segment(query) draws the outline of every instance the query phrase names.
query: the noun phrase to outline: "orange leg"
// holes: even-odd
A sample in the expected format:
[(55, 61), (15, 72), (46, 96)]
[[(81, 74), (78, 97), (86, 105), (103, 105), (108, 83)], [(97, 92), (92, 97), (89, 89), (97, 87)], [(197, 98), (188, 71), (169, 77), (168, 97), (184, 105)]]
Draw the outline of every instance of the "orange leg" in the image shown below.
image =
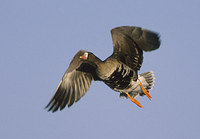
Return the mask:
[(143, 106), (140, 104), (141, 103), (132, 97), (127, 93), (126, 92), (127, 96), (131, 99), (130, 100), (140, 107), (142, 108)]
[(152, 97), (151, 96), (144, 88), (142, 85), (140, 80), (138, 79), (140, 85), (145, 95), (151, 100)]

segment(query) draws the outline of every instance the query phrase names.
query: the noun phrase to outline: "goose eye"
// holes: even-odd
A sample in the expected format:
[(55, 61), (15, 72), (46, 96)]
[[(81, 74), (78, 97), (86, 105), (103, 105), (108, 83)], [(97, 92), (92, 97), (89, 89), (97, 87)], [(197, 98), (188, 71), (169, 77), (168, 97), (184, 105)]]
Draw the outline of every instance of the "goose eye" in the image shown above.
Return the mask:
[(82, 59), (87, 60), (88, 57), (88, 53), (86, 52), (81, 56), (79, 57)]

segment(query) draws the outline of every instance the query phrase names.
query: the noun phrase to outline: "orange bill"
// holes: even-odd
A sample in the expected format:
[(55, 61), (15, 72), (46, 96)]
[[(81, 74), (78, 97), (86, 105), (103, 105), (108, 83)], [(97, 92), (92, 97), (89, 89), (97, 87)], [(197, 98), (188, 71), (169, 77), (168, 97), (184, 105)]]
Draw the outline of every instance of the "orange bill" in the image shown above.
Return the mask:
[(141, 103), (129, 95), (129, 93), (126, 93), (127, 95), (130, 99), (130, 100), (140, 107), (142, 108), (143, 106), (140, 104)]
[(142, 90), (147, 97), (151, 100), (152, 97), (151, 96), (144, 88), (142, 85), (140, 80), (138, 79), (140, 85), (142, 89)]

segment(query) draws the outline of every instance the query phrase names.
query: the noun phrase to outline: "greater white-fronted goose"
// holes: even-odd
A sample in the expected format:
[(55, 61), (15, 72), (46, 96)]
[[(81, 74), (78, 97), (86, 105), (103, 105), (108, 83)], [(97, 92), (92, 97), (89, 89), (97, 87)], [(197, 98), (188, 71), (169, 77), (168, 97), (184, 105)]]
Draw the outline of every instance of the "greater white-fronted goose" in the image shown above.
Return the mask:
[(152, 98), (148, 92), (153, 87), (154, 83), (154, 75), (152, 71), (148, 72), (138, 75), (138, 71), (142, 65), (143, 59), (143, 51), (151, 51), (159, 48), (160, 44), (159, 36), (157, 33), (147, 30), (143, 28), (131, 26), (124, 26), (122, 27), (118, 27), (111, 30), (112, 37), (114, 49), (112, 55), (103, 61), (96, 57), (93, 53), (82, 50), (78, 51), (72, 60), (69, 66), (58, 86), (52, 98), (49, 103), (46, 107), (50, 111), (54, 112), (58, 110), (58, 109), (62, 110), (66, 105), (69, 107), (75, 102), (76, 102), (82, 97), (83, 97), (90, 87), (92, 81), (102, 81), (112, 89), (120, 93), (120, 97), (129, 98), (140, 107), (143, 107), (134, 97), (146, 95), (150, 99)]

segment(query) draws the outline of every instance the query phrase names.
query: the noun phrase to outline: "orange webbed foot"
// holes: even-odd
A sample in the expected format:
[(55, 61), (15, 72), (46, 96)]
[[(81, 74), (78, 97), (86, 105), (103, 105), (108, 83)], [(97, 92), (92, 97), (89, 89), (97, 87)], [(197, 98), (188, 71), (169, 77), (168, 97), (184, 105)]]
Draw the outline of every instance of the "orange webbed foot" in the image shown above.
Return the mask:
[(129, 93), (126, 93), (127, 95), (130, 99), (130, 100), (140, 107), (142, 108), (143, 106), (140, 104), (141, 103), (129, 95)]
[(138, 79), (140, 85), (142, 89), (142, 90), (147, 97), (151, 100), (152, 97), (151, 96), (144, 88), (142, 85), (141, 81)]

